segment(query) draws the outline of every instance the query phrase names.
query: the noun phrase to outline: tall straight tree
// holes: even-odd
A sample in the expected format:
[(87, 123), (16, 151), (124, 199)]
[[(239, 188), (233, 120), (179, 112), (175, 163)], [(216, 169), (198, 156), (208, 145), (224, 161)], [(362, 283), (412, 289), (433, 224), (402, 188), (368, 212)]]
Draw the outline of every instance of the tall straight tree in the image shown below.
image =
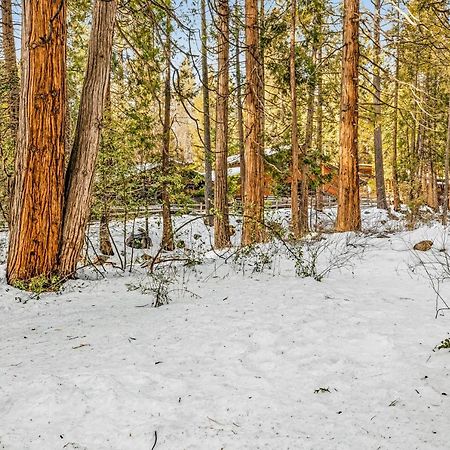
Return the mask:
[(382, 133), (381, 122), (381, 78), (380, 74), (381, 54), (381, 42), (380, 38), (381, 32), (381, 0), (375, 0), (374, 27), (374, 69), (373, 77), (374, 99), (374, 143), (375, 165), (376, 190), (377, 196), (377, 207), (383, 209), (387, 209), (387, 205), (385, 185), (383, 158)]
[(99, 147), (103, 117), (107, 97), (108, 89), (117, 1), (113, 0), (108, 1), (96, 0), (94, 5), (92, 25), (88, 50), (87, 67), (81, 95), (77, 124), (73, 146), (66, 175), (65, 192), (64, 219), (59, 259), (59, 273), (63, 276), (69, 276), (74, 273), (83, 247), (87, 223), (90, 212), (91, 193)]
[(400, 207), (400, 198), (398, 176), (398, 161), (397, 163), (398, 155), (398, 114), (399, 92), (400, 59), (400, 5), (398, 1), (396, 33), (396, 38), (395, 72), (394, 89), (394, 99), (393, 103), (394, 115), (394, 120), (392, 140), (392, 156), (391, 160), (392, 176), (393, 206), (395, 211), (398, 211)]
[(204, 153), (205, 181), (204, 198), (205, 202), (206, 224), (213, 225), (212, 210), (212, 198), (213, 194), (212, 173), (211, 129), (210, 118), (210, 107), (209, 84), (207, 50), (207, 32), (206, 9), (206, 0), (201, 0), (201, 53), (202, 75), (203, 112), (203, 137)]
[[(302, 147), (301, 158), (301, 176), (300, 209), (300, 231), (302, 235), (306, 234), (309, 229), (309, 216), (308, 212), (309, 190), (309, 178), (306, 161), (311, 150), (313, 138), (314, 124), (314, 112), (315, 90), (315, 81), (310, 81), (308, 85), (307, 110), (305, 128), (305, 141)], [(312, 59), (315, 63), (317, 58), (316, 51), (316, 44), (314, 44), (312, 51)]]
[(235, 12), (234, 16), (235, 26), (235, 62), (236, 84), (236, 99), (238, 138), (240, 161), (240, 189), (241, 201), (244, 197), (245, 175), (245, 162), (244, 139), (243, 113), (242, 100), (242, 89), (241, 85), (242, 81), (241, 73), (240, 52), (240, 25), (239, 4), (238, 0), (235, 1)]
[(342, 65), (341, 100), (340, 148), (339, 157), (339, 173), (338, 206), (336, 226), (337, 231), (359, 230), (361, 226), (358, 165), (358, 89), (359, 37), (359, 0), (344, 0), (343, 42)]
[(449, 96), (448, 104), (447, 123), (447, 136), (445, 153), (444, 162), (444, 186), (443, 201), (442, 205), (443, 209), (442, 222), (443, 225), (447, 225), (448, 219), (449, 194), (450, 156), (450, 93)]
[(262, 138), (263, 97), (258, 14), (258, 0), (245, 0), (245, 31), (246, 53), (246, 81), (245, 110), (246, 114), (245, 123), (245, 176), (244, 199), (244, 212), (242, 236), (242, 245), (249, 245), (256, 242), (261, 242), (264, 238), (264, 172)]
[(2, 43), (4, 59), (4, 63), (8, 88), (8, 103), (9, 125), (13, 146), (16, 143), (19, 111), (19, 81), (17, 64), (16, 59), (16, 51), (14, 37), (14, 31), (12, 9), (12, 4), (11, 0), (1, 0)]
[(218, 20), (218, 82), (216, 106), (216, 138), (215, 159), (214, 210), (214, 243), (216, 248), (223, 248), (230, 245), (229, 221), (228, 212), (228, 168), (227, 164), (228, 152), (228, 108), (229, 86), (229, 20), (230, 14), (228, 0), (218, 0), (217, 8)]
[(7, 278), (9, 283), (41, 276), (47, 277), (54, 273), (57, 261), (63, 211), (65, 125), (66, 101), (66, 1), (53, 2), (41, 0), (25, 0), (23, 4), (22, 41), (22, 84), (19, 114), (19, 128), (15, 162), (15, 177), (11, 205), (9, 246), (7, 268)]
[(298, 239), (301, 235), (300, 224), (299, 193), (299, 156), (300, 152), (299, 148), (298, 131), (297, 95), (297, 86), (295, 60), (296, 52), (296, 27), (297, 5), (296, 0), (291, 0), (291, 13), (290, 36), (290, 88), (291, 110), (292, 117), (291, 120), (291, 157), (292, 161), (291, 174), (291, 214), (292, 220), (291, 224), (294, 237)]
[(162, 151), (162, 164), (161, 168), (163, 178), (162, 183), (162, 207), (163, 229), (162, 245), (164, 249), (170, 251), (174, 249), (173, 230), (171, 216), (171, 207), (168, 181), (170, 161), (170, 146), (171, 124), (171, 99), (172, 95), (171, 88), (171, 59), (172, 55), (171, 40), (171, 21), (168, 14), (166, 18), (165, 53), (165, 60), (166, 66), (165, 71), (164, 94), (163, 140)]

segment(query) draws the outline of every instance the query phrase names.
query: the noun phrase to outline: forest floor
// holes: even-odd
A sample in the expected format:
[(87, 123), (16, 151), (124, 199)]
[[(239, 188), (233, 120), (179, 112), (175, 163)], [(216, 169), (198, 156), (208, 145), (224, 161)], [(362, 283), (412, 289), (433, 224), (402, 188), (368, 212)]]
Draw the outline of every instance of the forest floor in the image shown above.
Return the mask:
[[(5, 265), (0, 266), (0, 448), (18, 450), (87, 449), (92, 450), (277, 449), (448, 449), (450, 440), (450, 351), (435, 347), (450, 336), (450, 312), (443, 311), (435, 318), (435, 294), (420, 262), (427, 258), (432, 278), (439, 268), (435, 266), (450, 232), (433, 222), (405, 232), (403, 219), (395, 220), (375, 208), (363, 211), (365, 234), (327, 234), (305, 246), (301, 257), (297, 247), (288, 248), (281, 242), (263, 245), (245, 253), (232, 250), (218, 255), (210, 250), (207, 229), (200, 221), (193, 221), (180, 231), (185, 248), (177, 254), (189, 256), (189, 262), (159, 264), (153, 276), (136, 262), (132, 273), (110, 266), (81, 270), (79, 279), (66, 283), (60, 292), (35, 296), (5, 285)], [(435, 242), (430, 252), (412, 252), (413, 245), (424, 238)], [(150, 223), (155, 250), (160, 234), (156, 218)], [(450, 282), (439, 287), (442, 298), (450, 300)], [(306, 275), (314, 270), (325, 277), (320, 282)], [(120, 239), (121, 224), (112, 224), (113, 235)], [(155, 296), (169, 304), (154, 308)], [(142, 261), (143, 250), (136, 250), (132, 256)], [(92, 226), (91, 238), (95, 246), (96, 230)], [(177, 217), (178, 225), (191, 218)], [(238, 223), (234, 240), (240, 238)]]

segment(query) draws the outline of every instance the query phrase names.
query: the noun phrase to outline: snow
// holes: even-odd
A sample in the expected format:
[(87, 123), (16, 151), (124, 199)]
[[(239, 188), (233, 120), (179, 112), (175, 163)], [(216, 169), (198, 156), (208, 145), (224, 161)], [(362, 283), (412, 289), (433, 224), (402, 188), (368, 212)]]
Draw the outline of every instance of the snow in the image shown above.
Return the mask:
[[(180, 237), (203, 262), (190, 268), (178, 263), (176, 273), (167, 285), (172, 302), (158, 308), (151, 307), (154, 297), (145, 290), (155, 281), (137, 261), (132, 274), (107, 265), (103, 279), (90, 269), (81, 272), (81, 278), (67, 283), (62, 292), (35, 297), (5, 285), (3, 264), (0, 269), (0, 449), (151, 449), (157, 436), (156, 449), (448, 449), (450, 440), (450, 351), (432, 349), (449, 335), (449, 312), (444, 312), (435, 319), (435, 295), (420, 271), (410, 271), (420, 256), (410, 250), (421, 239), (433, 239), (436, 252), (447, 244), (448, 230), (435, 223), (405, 232), (401, 216), (388, 216), (384, 210), (368, 209), (362, 214), (366, 235), (331, 234), (317, 244), (322, 250), (318, 264), (324, 269), (333, 254), (342, 262), (345, 248), (353, 257), (339, 269), (332, 270), (321, 282), (296, 276), (294, 261), (289, 259), (282, 244), (268, 244), (255, 249), (272, 260), (261, 268), (255, 263), (257, 256), (232, 256), (230, 252), (212, 253), (209, 233), (201, 220), (193, 220), (180, 231)], [(155, 251), (160, 239), (159, 218), (153, 218), (150, 223)], [(333, 220), (333, 209), (320, 216), (325, 228)], [(271, 219), (288, 220), (287, 211), (276, 211)], [(234, 244), (239, 243), (239, 222), (235, 218)], [(177, 226), (194, 218), (183, 215), (176, 219)], [(121, 223), (111, 226), (119, 242)], [(444, 283), (441, 294), (449, 300), (450, 288)], [(91, 238), (95, 244), (96, 226), (92, 226)], [(134, 250), (133, 258), (148, 251)]]
[[(227, 173), (229, 177), (240, 175), (240, 167), (230, 167), (227, 169)], [(212, 171), (211, 176), (212, 174), (212, 181), (215, 181), (215, 171)]]

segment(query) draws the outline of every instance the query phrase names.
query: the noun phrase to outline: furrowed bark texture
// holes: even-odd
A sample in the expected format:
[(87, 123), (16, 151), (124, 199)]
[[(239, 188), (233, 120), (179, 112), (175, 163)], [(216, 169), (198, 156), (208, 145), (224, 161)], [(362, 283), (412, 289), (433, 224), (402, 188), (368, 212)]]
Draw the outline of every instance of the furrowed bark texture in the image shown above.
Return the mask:
[(246, 116), (245, 121), (245, 177), (244, 200), (244, 213), (242, 237), (242, 245), (249, 245), (253, 243), (263, 241), (264, 237), (263, 219), (264, 205), (264, 172), (262, 138), (263, 91), (261, 65), (258, 13), (258, 0), (245, 0), (245, 29), (246, 51), (246, 78), (247, 84), (246, 88), (245, 103)]
[(219, 25), (218, 44), (218, 87), (216, 105), (216, 134), (215, 165), (214, 204), (215, 208), (214, 221), (214, 244), (216, 248), (222, 248), (230, 246), (230, 236), (228, 210), (228, 169), (227, 165), (228, 151), (228, 107), (229, 85), (229, 9), (228, 0), (218, 0), (218, 21)]
[(106, 103), (110, 69), (115, 18), (117, 6), (117, 2), (113, 0), (96, 0), (94, 7), (93, 18), (88, 51), (88, 62), (81, 97), (74, 142), (66, 175), (65, 194), (64, 223), (59, 258), (59, 271), (62, 276), (69, 276), (74, 273), (83, 248), (86, 227), (90, 212), (91, 193), (99, 147), (104, 109)]
[(375, 165), (376, 190), (377, 194), (377, 207), (383, 209), (387, 209), (387, 204), (385, 186), (382, 139), (381, 118), (381, 78), (380, 74), (381, 52), (381, 43), (380, 39), (381, 29), (381, 0), (375, 0), (374, 31), (374, 44), (375, 48), (373, 84), (374, 88), (374, 143)]
[(344, 42), (343, 53), (341, 99), (340, 157), (338, 200), (338, 208), (336, 226), (337, 231), (359, 230), (361, 225), (358, 165), (358, 94), (359, 30), (359, 0), (344, 0), (344, 23), (343, 38)]
[(23, 4), (22, 45), (22, 86), (20, 103), (18, 139), (15, 162), (15, 177), (11, 205), (9, 246), (7, 268), (7, 277), (9, 284), (20, 280), (28, 280), (37, 276), (48, 276), (55, 272), (62, 219), (64, 179), (65, 114), (66, 96), (66, 9), (65, 2), (55, 2), (39, 0), (25, 0)]

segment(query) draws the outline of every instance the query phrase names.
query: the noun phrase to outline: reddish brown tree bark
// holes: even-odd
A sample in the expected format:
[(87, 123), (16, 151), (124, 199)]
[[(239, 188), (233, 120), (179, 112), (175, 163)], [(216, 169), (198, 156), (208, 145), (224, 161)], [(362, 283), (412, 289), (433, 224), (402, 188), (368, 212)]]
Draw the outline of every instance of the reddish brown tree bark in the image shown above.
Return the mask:
[[(398, 152), (398, 110), (399, 88), (400, 57), (399, 32), (399, 24), (398, 26), (396, 39), (397, 39), (395, 79), (394, 86), (394, 116), (393, 143), (392, 158), (391, 162), (392, 168), (392, 179), (393, 201), (393, 206), (395, 211), (398, 211), (400, 207), (400, 198), (398, 178), (397, 158)], [(397, 18), (400, 21), (399, 13), (398, 11)]]
[(217, 10), (218, 16), (218, 86), (216, 105), (216, 134), (214, 200), (215, 209), (214, 214), (214, 244), (216, 248), (222, 248), (230, 246), (230, 239), (228, 209), (228, 168), (227, 164), (228, 152), (228, 108), (229, 86), (229, 40), (230, 36), (229, 29), (229, 7), (228, 0), (218, 0), (218, 6)]
[(297, 5), (296, 0), (291, 0), (291, 13), (290, 36), (290, 89), (291, 111), (292, 116), (291, 121), (291, 157), (292, 161), (291, 174), (291, 213), (292, 217), (291, 222), (292, 231), (295, 238), (299, 239), (301, 235), (300, 222), (299, 195), (299, 159), (300, 153), (298, 137), (298, 124), (297, 101), (297, 88), (295, 64), (296, 30), (296, 25)]
[(213, 225), (212, 209), (213, 197), (212, 168), (211, 134), (210, 113), (209, 79), (208, 70), (207, 32), (206, 13), (206, 0), (201, 0), (201, 51), (202, 73), (203, 116), (203, 138), (205, 165), (205, 188), (204, 192), (206, 223), (211, 226)]
[(15, 146), (17, 134), (19, 111), (19, 97), (20, 93), (18, 71), (16, 57), (16, 51), (14, 37), (14, 30), (12, 12), (12, 5), (11, 0), (1, 0), (1, 10), (2, 14), (1, 18), (2, 24), (2, 44), (4, 56), (4, 63), (6, 75), (6, 80), (8, 87), (8, 101), (9, 127), (11, 131), (11, 137)]
[(240, 190), (241, 200), (242, 202), (244, 197), (245, 177), (245, 161), (244, 138), (243, 110), (242, 103), (242, 90), (241, 86), (242, 80), (241, 74), (240, 51), (240, 27), (239, 6), (238, 2), (236, 0), (235, 7), (235, 34), (236, 32), (235, 41), (235, 60), (236, 82), (236, 92), (237, 114), (238, 141), (239, 145), (240, 165)]
[(263, 91), (261, 65), (258, 13), (258, 0), (245, 0), (245, 30), (246, 52), (246, 78), (247, 82), (245, 100), (245, 176), (244, 199), (244, 215), (242, 235), (242, 245), (247, 245), (257, 242), (261, 242), (264, 238), (264, 230), (263, 226), (264, 216), (264, 172), (262, 138)]
[(381, 78), (380, 74), (381, 52), (381, 42), (380, 38), (381, 30), (381, 0), (375, 0), (374, 29), (374, 73), (373, 77), (374, 97), (374, 143), (375, 165), (376, 190), (377, 196), (377, 207), (383, 209), (387, 209), (387, 204), (385, 186), (382, 139), (381, 118)]
[(344, 0), (343, 48), (342, 65), (341, 112), (339, 171), (338, 208), (336, 226), (337, 231), (359, 230), (361, 226), (358, 165), (358, 73), (359, 51), (359, 0)]
[(23, 4), (22, 43), (22, 84), (19, 114), (19, 127), (15, 166), (15, 178), (11, 205), (10, 236), (7, 267), (7, 277), (9, 284), (39, 276), (49, 277), (56, 269), (63, 208), (66, 86), (66, 5), (64, 1), (57, 2), (25, 0)]

